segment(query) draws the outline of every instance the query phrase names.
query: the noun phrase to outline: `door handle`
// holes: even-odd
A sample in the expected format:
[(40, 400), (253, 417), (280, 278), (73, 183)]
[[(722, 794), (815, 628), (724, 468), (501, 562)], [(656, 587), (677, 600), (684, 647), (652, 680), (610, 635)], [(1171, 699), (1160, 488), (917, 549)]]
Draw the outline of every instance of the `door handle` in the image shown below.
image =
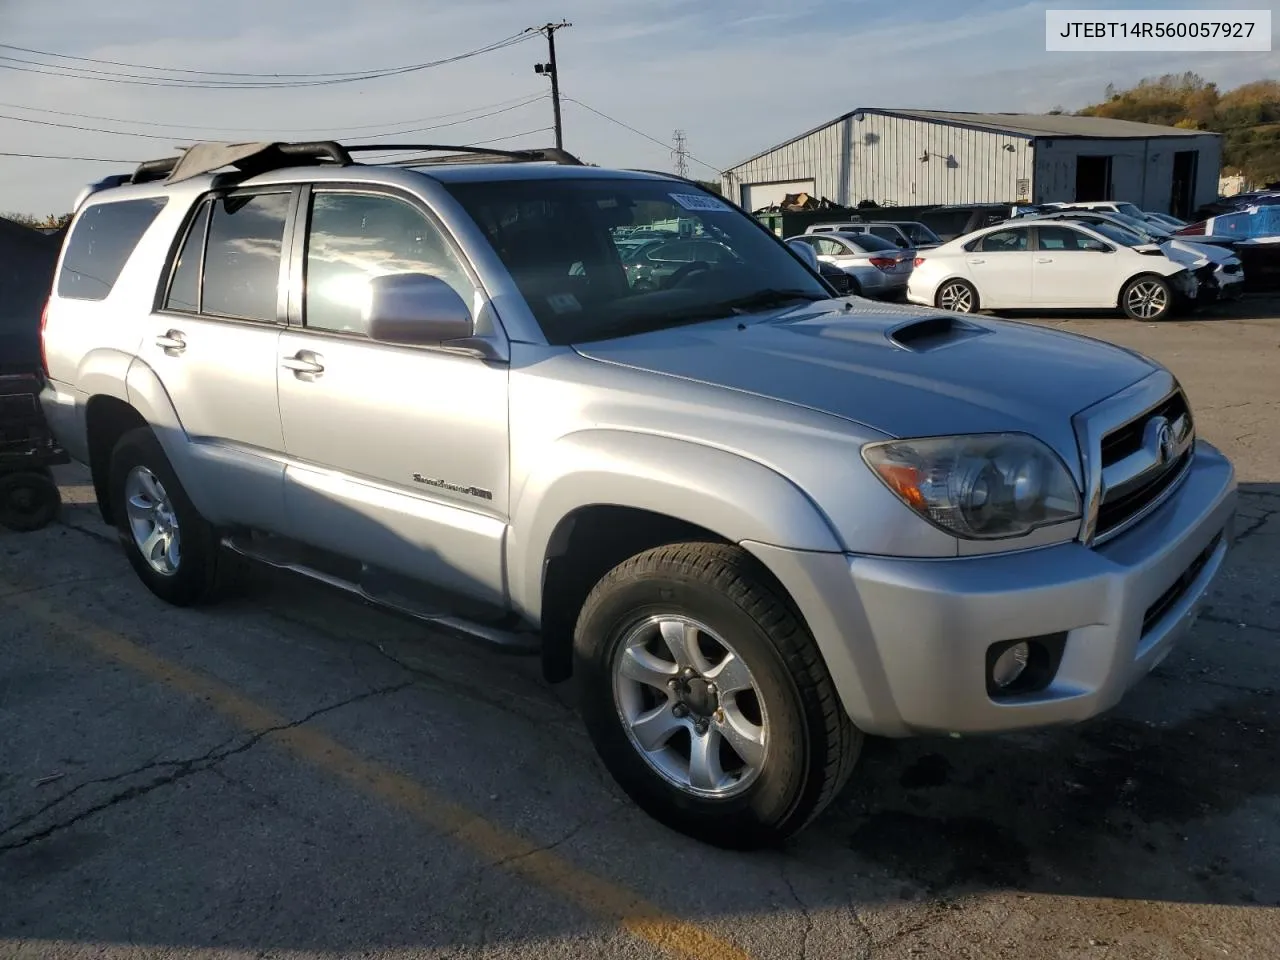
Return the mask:
[(979, 258), (972, 258), (968, 260), (968, 263), (973, 264), (981, 264), (985, 263), (985, 259)]
[(294, 372), (295, 376), (301, 379), (308, 375), (313, 375), (323, 373), (324, 367), (321, 362), (322, 357), (309, 351), (300, 351), (293, 356), (281, 358), (281, 366)]
[(1052, 258), (1043, 257), (1039, 257), (1035, 259), (1037, 263), (1050, 263), (1054, 262)]
[(186, 350), (187, 344), (181, 331), (171, 329), (164, 334), (156, 337), (155, 344), (162, 349), (166, 355), (175, 356)]

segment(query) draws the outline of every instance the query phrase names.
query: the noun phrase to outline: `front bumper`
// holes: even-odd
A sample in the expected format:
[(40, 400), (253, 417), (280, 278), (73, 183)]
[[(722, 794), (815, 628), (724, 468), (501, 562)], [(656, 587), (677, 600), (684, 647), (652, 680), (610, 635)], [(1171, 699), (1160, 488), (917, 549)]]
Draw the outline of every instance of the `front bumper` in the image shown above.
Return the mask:
[[(1105, 711), (1161, 661), (1194, 621), (1201, 599), (1222, 565), (1231, 536), (1236, 499), (1234, 472), (1229, 462), (1212, 446), (1199, 441), (1193, 463), (1178, 489), (1160, 508), (1124, 534), (1096, 549), (1074, 542), (1002, 555), (928, 560), (808, 553), (747, 544), (775, 573), (796, 601), (816, 637), (850, 718), (867, 733), (892, 736), (932, 733), (986, 733), (1076, 722)], [(994, 642), (1065, 634), (1062, 658), (1050, 683), (1041, 690), (1002, 699), (988, 694), (986, 654)]]

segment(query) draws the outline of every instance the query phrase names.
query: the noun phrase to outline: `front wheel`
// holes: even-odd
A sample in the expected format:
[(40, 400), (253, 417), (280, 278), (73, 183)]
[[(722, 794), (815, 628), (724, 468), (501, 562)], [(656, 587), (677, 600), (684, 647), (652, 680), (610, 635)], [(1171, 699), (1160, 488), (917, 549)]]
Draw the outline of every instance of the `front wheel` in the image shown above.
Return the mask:
[(953, 312), (966, 314), (976, 312), (978, 308), (979, 301), (977, 292), (973, 285), (964, 280), (954, 279), (945, 282), (939, 289), (935, 298), (935, 304), (938, 308)]
[(1126, 316), (1135, 320), (1154, 322), (1166, 319), (1173, 308), (1173, 293), (1171, 287), (1163, 278), (1153, 275), (1135, 277), (1125, 287), (1121, 295), (1121, 306)]
[(591, 738), (605, 766), (631, 798), (650, 815), (676, 830), (719, 847), (748, 848), (777, 842), (803, 828), (838, 794), (857, 758), (863, 737), (846, 717), (814, 639), (777, 595), (757, 561), (737, 548), (708, 542), (657, 547), (621, 563), (598, 583), (583, 606), (574, 635), (576, 672), (581, 679), (584, 715)]

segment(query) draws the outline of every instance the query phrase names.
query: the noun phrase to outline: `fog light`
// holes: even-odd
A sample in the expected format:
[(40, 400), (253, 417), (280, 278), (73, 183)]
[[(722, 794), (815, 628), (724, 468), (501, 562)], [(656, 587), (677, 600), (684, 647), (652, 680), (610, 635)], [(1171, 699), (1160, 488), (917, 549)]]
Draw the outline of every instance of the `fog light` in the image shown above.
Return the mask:
[(991, 679), (995, 686), (1002, 689), (1011, 685), (1022, 675), (1028, 665), (1030, 650), (1028, 643), (1020, 641), (1010, 646), (1000, 654), (991, 667)]

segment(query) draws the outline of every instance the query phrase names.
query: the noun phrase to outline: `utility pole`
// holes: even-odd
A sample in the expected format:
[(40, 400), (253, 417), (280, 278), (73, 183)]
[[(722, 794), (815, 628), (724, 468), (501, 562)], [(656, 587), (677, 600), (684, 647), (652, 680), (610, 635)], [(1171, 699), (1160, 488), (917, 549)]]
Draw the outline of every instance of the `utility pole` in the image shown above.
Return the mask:
[(526, 32), (537, 32), (544, 35), (548, 42), (548, 62), (535, 64), (535, 73), (548, 76), (550, 80), (553, 105), (556, 148), (563, 149), (563, 141), (560, 98), (554, 34), (559, 30), (573, 25), (563, 20), (557, 24), (549, 22), (542, 26), (528, 28)]
[(675, 163), (675, 173), (682, 178), (688, 178), (688, 154), (686, 137), (683, 130), (678, 129), (673, 132), (673, 147), (671, 154)]

